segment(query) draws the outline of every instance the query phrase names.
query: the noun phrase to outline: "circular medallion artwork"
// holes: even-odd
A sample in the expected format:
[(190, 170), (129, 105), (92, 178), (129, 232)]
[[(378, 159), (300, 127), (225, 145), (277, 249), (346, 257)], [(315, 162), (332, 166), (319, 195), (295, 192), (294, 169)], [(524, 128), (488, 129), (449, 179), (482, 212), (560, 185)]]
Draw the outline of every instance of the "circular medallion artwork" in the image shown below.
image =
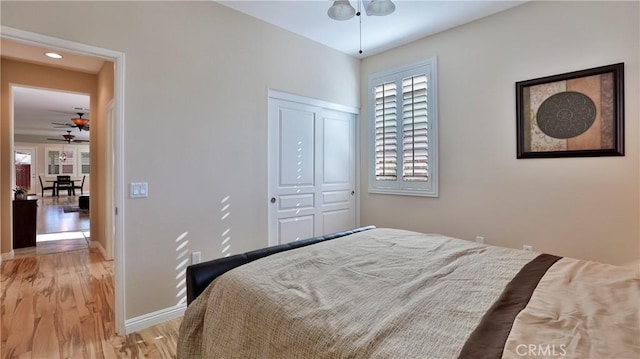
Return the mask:
[(595, 121), (596, 113), (596, 107), (592, 100), (587, 96), (578, 92), (567, 91), (555, 94), (546, 99), (539, 107), (537, 115), (537, 123), (540, 130), (550, 137), (561, 139), (568, 139), (579, 135), (587, 131)]

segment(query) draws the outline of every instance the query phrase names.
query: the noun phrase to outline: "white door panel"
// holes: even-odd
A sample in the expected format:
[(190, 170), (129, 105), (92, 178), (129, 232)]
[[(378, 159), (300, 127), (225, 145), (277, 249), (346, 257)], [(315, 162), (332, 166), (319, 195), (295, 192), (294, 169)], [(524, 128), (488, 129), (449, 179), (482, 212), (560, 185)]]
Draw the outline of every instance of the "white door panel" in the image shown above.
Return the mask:
[(327, 205), (334, 204), (341, 205), (348, 204), (351, 198), (349, 190), (341, 190), (337, 191), (327, 191), (323, 192), (323, 205)]
[(314, 200), (314, 194), (309, 194), (282, 195), (279, 196), (278, 211), (295, 210), (313, 209), (315, 201)]
[(269, 152), (268, 156), (269, 172), (269, 244), (274, 245), (353, 228), (356, 224), (355, 219), (355, 114), (325, 109), (318, 106), (272, 98), (269, 98)]
[(279, 138), (279, 149), (278, 153), (280, 166), (279, 183), (279, 188), (291, 187), (310, 186), (314, 186), (315, 168), (314, 150), (315, 144), (315, 116), (314, 112), (281, 107), (280, 111)]
[(349, 208), (335, 211), (326, 211), (322, 213), (323, 219), (323, 233), (331, 233), (345, 230), (353, 228), (353, 224), (349, 213)]
[(302, 239), (313, 237), (314, 235), (315, 220), (313, 215), (309, 215), (307, 216), (300, 216), (296, 217), (279, 219), (278, 226), (278, 235), (281, 243), (286, 243)]
[(350, 146), (354, 144), (351, 138), (350, 128), (351, 124), (348, 118), (337, 119), (333, 118), (325, 117), (323, 122), (324, 126), (323, 130), (324, 148), (323, 184), (339, 183), (350, 187), (351, 175), (350, 167), (353, 161), (350, 157)]

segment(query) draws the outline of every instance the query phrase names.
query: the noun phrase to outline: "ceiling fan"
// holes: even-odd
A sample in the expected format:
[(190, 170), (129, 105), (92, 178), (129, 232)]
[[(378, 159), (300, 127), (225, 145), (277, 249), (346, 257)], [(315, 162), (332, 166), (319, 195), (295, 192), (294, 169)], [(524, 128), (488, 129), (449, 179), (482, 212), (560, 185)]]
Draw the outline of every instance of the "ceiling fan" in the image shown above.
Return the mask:
[(83, 130), (88, 131), (90, 130), (89, 119), (83, 118), (81, 117), (85, 114), (79, 112), (77, 113), (78, 117), (70, 119), (73, 123), (74, 124), (62, 123), (53, 123), (53, 124), (58, 126), (55, 128), (66, 128), (64, 127), (78, 128), (80, 132), (81, 131)]
[(89, 140), (76, 140), (74, 135), (71, 135), (71, 131), (65, 131), (68, 133), (64, 135), (62, 135), (63, 139), (53, 138), (47, 138), (47, 140), (56, 141), (61, 141), (66, 142), (69, 144), (73, 142), (74, 143), (82, 143), (89, 142)]

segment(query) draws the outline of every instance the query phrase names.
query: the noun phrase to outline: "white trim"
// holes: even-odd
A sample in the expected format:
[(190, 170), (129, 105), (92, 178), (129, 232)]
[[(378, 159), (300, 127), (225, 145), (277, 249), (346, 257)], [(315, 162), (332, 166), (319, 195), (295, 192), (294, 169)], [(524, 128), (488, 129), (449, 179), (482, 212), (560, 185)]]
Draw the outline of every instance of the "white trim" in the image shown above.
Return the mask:
[(0, 25), (0, 32), (3, 38), (8, 38), (14, 41), (26, 44), (37, 46), (47, 45), (48, 48), (52, 50), (60, 50), (81, 55), (89, 55), (109, 60), (117, 59), (123, 53), (76, 42), (46, 35)]
[(119, 209), (119, 214), (115, 218), (116, 231), (114, 240), (115, 244), (114, 263), (115, 325), (116, 333), (121, 335), (125, 333), (126, 295), (124, 281), (125, 276), (124, 249), (125, 240), (124, 233), (124, 195), (123, 191), (124, 171), (124, 103), (125, 53), (97, 47), (76, 42), (0, 25), (0, 37), (10, 39), (14, 41), (39, 46), (45, 45), (52, 50), (59, 50), (107, 59), (115, 63), (114, 76), (114, 85), (115, 115), (113, 139), (114, 143), (114, 193), (117, 200), (114, 206)]
[(163, 309), (126, 320), (125, 325), (125, 334), (136, 332), (152, 326), (166, 322), (177, 318), (183, 316), (187, 306), (186, 304), (176, 305), (176, 306)]
[(279, 99), (303, 104), (308, 105), (320, 107), (333, 110), (355, 114), (359, 114), (360, 111), (359, 108), (343, 105), (333, 103), (321, 100), (306, 97), (288, 93), (272, 89), (268, 89), (268, 98)]
[[(369, 74), (367, 84), (367, 99), (369, 115), (367, 119), (369, 126), (367, 137), (367, 161), (368, 165), (367, 172), (368, 183), (367, 185), (368, 193), (401, 195), (431, 197), (439, 197), (438, 140), (438, 79), (437, 56), (414, 63), (389, 70)], [(398, 150), (398, 172), (397, 179), (387, 181), (377, 180), (375, 176), (375, 109), (375, 100), (373, 92), (375, 84), (384, 81), (400, 82), (402, 77), (416, 71), (422, 71), (423, 68), (429, 76), (429, 94), (428, 99), (430, 112), (429, 121), (430, 128), (429, 133), (429, 142), (430, 146), (429, 155), (430, 168), (432, 168), (432, 174), (428, 182), (404, 182), (402, 178), (403, 151)], [(399, 137), (402, 132), (400, 122), (398, 128)], [(402, 91), (400, 83), (397, 91)], [(400, 136), (397, 141), (403, 142)]]
[(356, 193), (355, 204), (356, 228), (361, 226), (361, 211), (360, 206), (361, 204), (360, 199), (361, 176), (360, 172), (361, 168), (360, 155), (361, 155), (360, 140), (360, 122), (361, 118), (360, 114), (356, 114), (355, 117), (355, 165), (356, 169), (355, 176), (355, 189)]
[(116, 202), (114, 188), (114, 178), (115, 172), (114, 165), (114, 140), (113, 138), (115, 125), (113, 119), (116, 115), (116, 111), (113, 98), (107, 105), (106, 108), (108, 124), (106, 146), (107, 181), (105, 184), (107, 198), (105, 202), (109, 210), (105, 217), (106, 229), (104, 236), (106, 244), (106, 254), (105, 259), (110, 260), (114, 260), (114, 242), (115, 234), (114, 225), (115, 217), (114, 208)]

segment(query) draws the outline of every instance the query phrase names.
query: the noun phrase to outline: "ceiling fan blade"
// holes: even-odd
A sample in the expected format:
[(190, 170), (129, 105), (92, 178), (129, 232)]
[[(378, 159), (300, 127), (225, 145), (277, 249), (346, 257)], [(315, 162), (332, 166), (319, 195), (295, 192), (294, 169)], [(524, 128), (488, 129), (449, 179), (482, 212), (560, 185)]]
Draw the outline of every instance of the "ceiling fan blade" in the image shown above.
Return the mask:
[(62, 141), (67, 142), (67, 140), (63, 139), (59, 139), (47, 138), (47, 140), (58, 141)]
[(88, 109), (83, 109), (75, 108), (77, 109), (67, 111), (53, 110), (47, 110), (50, 112), (60, 114), (67, 115), (71, 116), (78, 115), (78, 113), (82, 113), (84, 117), (85, 114), (86, 115), (90, 113), (90, 110)]

